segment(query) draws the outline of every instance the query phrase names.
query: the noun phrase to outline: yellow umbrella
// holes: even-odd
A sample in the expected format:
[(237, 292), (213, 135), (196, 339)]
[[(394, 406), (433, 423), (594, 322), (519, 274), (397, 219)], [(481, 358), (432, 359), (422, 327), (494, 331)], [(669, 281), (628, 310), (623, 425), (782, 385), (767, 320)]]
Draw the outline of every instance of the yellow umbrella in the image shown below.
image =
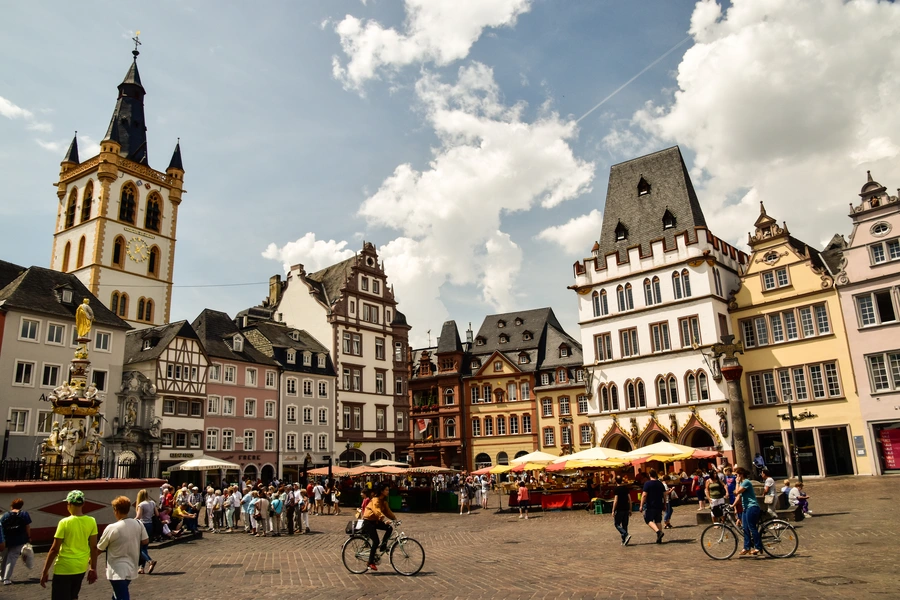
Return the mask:
[(553, 463), (563, 463), (575, 460), (604, 460), (617, 459), (626, 453), (617, 449), (601, 447), (594, 447), (573, 454), (561, 456), (554, 460)]
[(488, 471), (492, 474), (501, 474), (509, 471), (514, 467), (511, 465), (498, 465), (492, 468)]
[(511, 462), (515, 465), (525, 463), (547, 463), (552, 462), (560, 457), (539, 451), (533, 452), (514, 459)]

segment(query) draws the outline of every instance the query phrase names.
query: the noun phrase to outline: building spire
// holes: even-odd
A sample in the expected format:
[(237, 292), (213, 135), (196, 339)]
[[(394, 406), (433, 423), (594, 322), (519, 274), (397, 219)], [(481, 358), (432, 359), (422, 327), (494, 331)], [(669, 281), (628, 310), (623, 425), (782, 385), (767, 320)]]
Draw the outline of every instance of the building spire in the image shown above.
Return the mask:
[(75, 164), (80, 164), (78, 149), (77, 138), (77, 131), (76, 131), (72, 141), (64, 158), (63, 162), (67, 162)]
[(180, 145), (180, 138), (178, 138), (172, 157), (166, 171), (173, 169), (184, 171), (181, 154)]
[(146, 128), (143, 102), (146, 92), (142, 85), (136, 61), (139, 54), (138, 47), (140, 42), (137, 36), (133, 39), (135, 43), (135, 48), (132, 52), (133, 60), (122, 82), (118, 86), (119, 93), (115, 109), (113, 114), (104, 140), (117, 141), (120, 145), (120, 154), (129, 160), (148, 166)]

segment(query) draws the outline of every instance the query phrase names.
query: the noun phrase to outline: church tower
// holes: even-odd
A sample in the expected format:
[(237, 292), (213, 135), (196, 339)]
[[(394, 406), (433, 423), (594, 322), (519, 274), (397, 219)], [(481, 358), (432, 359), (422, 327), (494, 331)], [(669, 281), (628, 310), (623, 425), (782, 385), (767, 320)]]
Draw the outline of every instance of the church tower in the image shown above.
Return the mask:
[(149, 166), (144, 103), (145, 90), (142, 84), (137, 64), (139, 40), (135, 38), (133, 61), (118, 88), (117, 102), (98, 155), (80, 162), (76, 134), (62, 162), (57, 189), (59, 202), (51, 262), (52, 269), (76, 274), (92, 292), (115, 313), (135, 327), (149, 327), (169, 322), (178, 212), (182, 197), (184, 172), (179, 141), (164, 173)]

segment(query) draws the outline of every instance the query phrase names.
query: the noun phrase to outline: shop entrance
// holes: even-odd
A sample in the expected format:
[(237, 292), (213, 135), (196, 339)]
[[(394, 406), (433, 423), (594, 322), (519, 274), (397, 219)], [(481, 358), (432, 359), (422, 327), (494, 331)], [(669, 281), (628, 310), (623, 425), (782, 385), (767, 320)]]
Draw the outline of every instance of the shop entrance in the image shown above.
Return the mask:
[(764, 433), (758, 434), (758, 440), (760, 451), (771, 474), (775, 478), (783, 478), (787, 477), (787, 466), (785, 456), (785, 450), (781, 431), (776, 433)]
[(895, 473), (900, 472), (900, 422), (874, 424), (873, 430), (876, 447), (876, 451), (880, 462), (881, 469), (883, 473)]
[[(818, 460), (817, 461), (815, 438), (813, 430), (797, 430), (797, 450), (799, 454), (799, 465), (802, 475), (807, 476), (820, 476), (821, 472)], [(794, 457), (794, 452), (792, 436), (788, 432), (788, 437), (791, 442), (791, 456)]]
[(854, 471), (848, 432), (846, 427), (819, 428), (820, 446), (826, 475), (853, 475)]

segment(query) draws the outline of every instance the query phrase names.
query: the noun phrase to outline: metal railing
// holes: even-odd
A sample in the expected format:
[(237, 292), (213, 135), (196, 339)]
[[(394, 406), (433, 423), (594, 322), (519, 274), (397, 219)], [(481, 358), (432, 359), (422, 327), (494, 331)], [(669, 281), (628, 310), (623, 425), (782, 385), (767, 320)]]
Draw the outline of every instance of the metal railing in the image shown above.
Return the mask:
[(46, 481), (69, 480), (89, 480), (105, 478), (114, 479), (145, 478), (153, 476), (150, 472), (152, 466), (149, 461), (141, 460), (131, 460), (109, 461), (79, 458), (69, 463), (50, 463), (40, 460), (18, 459), (6, 459), (0, 462), (0, 481)]

